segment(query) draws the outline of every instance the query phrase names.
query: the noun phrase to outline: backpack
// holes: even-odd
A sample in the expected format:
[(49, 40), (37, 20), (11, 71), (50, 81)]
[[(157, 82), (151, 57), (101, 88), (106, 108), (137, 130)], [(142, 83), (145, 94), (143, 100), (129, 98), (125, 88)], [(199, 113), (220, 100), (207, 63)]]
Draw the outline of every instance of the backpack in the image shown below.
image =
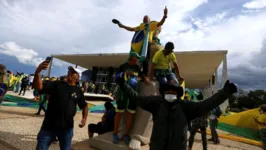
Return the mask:
[(216, 107), (215, 110), (215, 114), (218, 119), (222, 114), (222, 112), (220, 108), (220, 107)]

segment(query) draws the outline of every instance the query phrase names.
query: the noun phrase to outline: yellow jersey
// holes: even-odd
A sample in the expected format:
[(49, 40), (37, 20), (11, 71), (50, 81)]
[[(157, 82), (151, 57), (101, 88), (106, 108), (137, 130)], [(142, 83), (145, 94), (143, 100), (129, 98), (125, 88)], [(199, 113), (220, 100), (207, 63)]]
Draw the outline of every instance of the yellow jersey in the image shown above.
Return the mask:
[[(136, 35), (139, 36), (137, 40), (136, 38), (136, 41), (133, 42), (132, 40), (131, 46), (133, 50), (139, 54), (140, 53), (144, 38), (144, 37), (146, 34), (146, 32), (145, 23), (141, 23), (139, 26), (135, 27), (134, 28), (135, 33), (137, 31), (143, 31), (144, 34), (142, 35)], [(153, 21), (151, 22), (150, 23), (150, 29), (148, 35), (149, 33), (148, 41), (151, 42), (153, 41), (153, 36), (154, 32), (158, 29), (158, 22), (154, 21)], [(134, 37), (133, 38), (134, 40)]]
[(165, 55), (163, 52), (163, 50), (160, 50), (156, 52), (152, 60), (152, 63), (156, 64), (155, 65), (155, 69), (169, 69), (169, 66), (171, 62), (176, 62), (176, 57), (174, 53), (172, 53), (166, 56)]

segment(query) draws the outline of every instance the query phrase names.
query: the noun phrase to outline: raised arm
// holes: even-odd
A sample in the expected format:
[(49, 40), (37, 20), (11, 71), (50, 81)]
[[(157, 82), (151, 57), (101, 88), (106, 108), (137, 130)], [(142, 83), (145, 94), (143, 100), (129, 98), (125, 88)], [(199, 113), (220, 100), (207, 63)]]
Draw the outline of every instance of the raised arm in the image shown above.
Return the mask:
[(229, 83), (229, 81), (227, 81), (223, 89), (216, 93), (212, 96), (203, 101), (199, 102), (185, 101), (182, 103), (183, 107), (183, 109), (189, 121), (202, 116), (206, 114), (221, 104), (227, 99), (234, 93), (237, 92), (237, 88), (236, 87), (233, 83)]
[(41, 63), (37, 68), (35, 72), (33, 83), (33, 87), (37, 90), (39, 91), (42, 90), (43, 86), (42, 80), (41, 78), (41, 74), (40, 74), (42, 70), (44, 70), (48, 68), (49, 64), (49, 63), (45, 61)]
[(128, 31), (134, 32), (134, 30), (135, 32), (137, 27), (132, 27), (126, 26), (120, 23), (121, 24), (118, 24), (120, 28), (122, 28)]
[(164, 15), (160, 22), (158, 22), (157, 26), (159, 27), (163, 25), (167, 17), (168, 11), (167, 7), (165, 7), (164, 11)]

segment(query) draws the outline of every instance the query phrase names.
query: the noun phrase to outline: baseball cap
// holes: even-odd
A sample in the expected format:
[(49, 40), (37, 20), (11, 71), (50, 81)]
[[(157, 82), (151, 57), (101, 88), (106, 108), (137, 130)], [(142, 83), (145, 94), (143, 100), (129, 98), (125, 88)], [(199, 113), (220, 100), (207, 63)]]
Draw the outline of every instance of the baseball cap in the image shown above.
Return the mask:
[(165, 45), (165, 49), (169, 50), (173, 50), (174, 49), (174, 45), (173, 42), (167, 42)]
[(129, 56), (132, 57), (137, 57), (139, 60), (141, 58), (138, 53), (134, 52), (130, 52)]
[(82, 74), (81, 70), (80, 70), (77, 68), (70, 66), (69, 65), (68, 70), (72, 70), (79, 75), (79, 79), (81, 76), (81, 72)]

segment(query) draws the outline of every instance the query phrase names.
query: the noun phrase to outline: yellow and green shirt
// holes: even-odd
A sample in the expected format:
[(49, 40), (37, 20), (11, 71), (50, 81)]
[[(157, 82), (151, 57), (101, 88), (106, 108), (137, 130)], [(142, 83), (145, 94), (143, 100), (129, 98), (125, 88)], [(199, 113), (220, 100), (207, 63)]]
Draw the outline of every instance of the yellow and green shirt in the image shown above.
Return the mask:
[(160, 50), (156, 52), (152, 60), (152, 63), (156, 64), (155, 65), (155, 69), (169, 69), (169, 65), (172, 61), (172, 63), (175, 62), (176, 62), (176, 57), (174, 53), (172, 53), (166, 56), (165, 55), (163, 52), (163, 50)]
[[(150, 23), (150, 29), (148, 34), (149, 34), (148, 40), (150, 41), (148, 42), (152, 42), (153, 40), (153, 36), (154, 32), (158, 29), (158, 22), (154, 21), (153, 21), (151, 22)], [(143, 44), (143, 39), (141, 42), (132, 44), (131, 46), (133, 50), (134, 48), (135, 52), (140, 53), (142, 44)], [(141, 23), (139, 26), (135, 27), (134, 28), (135, 33), (136, 31), (143, 30), (145, 35), (146, 33), (145, 23)]]

